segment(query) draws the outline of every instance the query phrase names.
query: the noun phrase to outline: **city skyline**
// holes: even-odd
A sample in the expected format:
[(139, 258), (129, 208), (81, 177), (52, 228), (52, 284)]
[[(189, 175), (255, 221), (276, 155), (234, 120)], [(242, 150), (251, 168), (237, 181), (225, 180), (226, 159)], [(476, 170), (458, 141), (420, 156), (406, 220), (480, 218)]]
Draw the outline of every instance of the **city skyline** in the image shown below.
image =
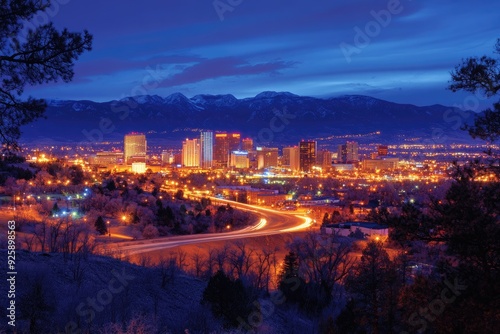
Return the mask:
[(5, 311), (0, 333), (265, 333), (494, 333), (500, 318), (500, 205), (500, 1), (342, 0), (330, 2), (239, 0), (132, 1), (0, 0), (0, 137), (2, 141), (0, 167), (0, 250), (4, 255), (2, 270), (7, 276), (7, 289), (0, 299)]

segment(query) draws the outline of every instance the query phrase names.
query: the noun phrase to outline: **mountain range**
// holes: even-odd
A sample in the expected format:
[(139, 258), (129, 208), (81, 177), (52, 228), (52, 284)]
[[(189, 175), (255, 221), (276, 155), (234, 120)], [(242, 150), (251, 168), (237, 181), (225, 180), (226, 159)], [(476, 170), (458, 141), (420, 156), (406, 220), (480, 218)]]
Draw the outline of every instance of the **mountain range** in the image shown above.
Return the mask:
[(468, 134), (461, 130), (464, 112), (456, 108), (441, 105), (421, 106), (394, 103), (366, 96), (352, 95), (328, 98), (319, 98), (300, 96), (286, 92), (271, 92), (267, 91), (250, 98), (238, 99), (232, 95), (199, 95), (189, 98), (178, 92), (163, 98), (157, 95), (136, 96), (107, 102), (60, 100), (47, 100), (46, 116), (22, 128), (24, 142), (52, 143), (97, 142), (120, 141), (127, 132), (145, 132), (150, 143), (177, 143), (180, 147), (180, 141), (188, 137), (195, 138), (200, 130), (228, 131), (241, 132), (243, 137), (251, 137), (259, 145), (293, 144), (303, 139), (317, 139), (325, 143), (340, 142), (351, 139), (363, 142), (400, 143), (404, 142), (419, 143), (451, 143), (469, 141)]

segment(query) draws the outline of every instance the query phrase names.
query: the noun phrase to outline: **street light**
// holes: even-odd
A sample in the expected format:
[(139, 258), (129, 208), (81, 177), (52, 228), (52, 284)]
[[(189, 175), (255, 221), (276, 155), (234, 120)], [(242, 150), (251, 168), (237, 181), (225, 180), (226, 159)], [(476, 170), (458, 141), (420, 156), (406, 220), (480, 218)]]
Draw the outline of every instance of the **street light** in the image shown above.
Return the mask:
[(110, 238), (110, 222), (108, 219), (107, 221), (106, 224), (107, 222), (108, 231), (108, 235)]

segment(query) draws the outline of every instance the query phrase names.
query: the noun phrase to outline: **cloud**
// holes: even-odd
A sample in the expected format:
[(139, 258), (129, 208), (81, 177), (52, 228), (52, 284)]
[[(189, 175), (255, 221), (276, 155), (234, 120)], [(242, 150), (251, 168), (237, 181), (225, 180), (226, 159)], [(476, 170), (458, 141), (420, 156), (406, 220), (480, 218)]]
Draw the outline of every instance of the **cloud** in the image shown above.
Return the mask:
[(143, 70), (147, 67), (155, 67), (159, 64), (184, 64), (196, 62), (202, 59), (196, 56), (176, 55), (160, 56), (162, 55), (140, 60), (138, 60), (119, 58), (106, 58), (83, 62), (77, 62), (75, 68), (75, 72), (80, 76), (108, 75), (123, 71), (138, 70)]
[(264, 63), (250, 64), (245, 60), (234, 57), (224, 57), (222, 58), (208, 59), (186, 68), (181, 72), (173, 75), (161, 82), (160, 87), (169, 87), (182, 85), (216, 78), (234, 76), (257, 75), (263, 74), (276, 75), (281, 70), (294, 67), (297, 63), (295, 62), (278, 60)]

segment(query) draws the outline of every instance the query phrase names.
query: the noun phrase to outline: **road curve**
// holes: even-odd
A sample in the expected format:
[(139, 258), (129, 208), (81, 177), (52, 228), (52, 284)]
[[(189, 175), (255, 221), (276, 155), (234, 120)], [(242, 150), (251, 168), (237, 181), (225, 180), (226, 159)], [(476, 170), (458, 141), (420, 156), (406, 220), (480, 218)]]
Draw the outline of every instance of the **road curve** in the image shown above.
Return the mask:
[(254, 225), (242, 229), (219, 233), (200, 234), (158, 238), (156, 239), (105, 244), (105, 251), (112, 252), (117, 252), (122, 255), (127, 256), (150, 252), (168, 248), (191, 244), (200, 244), (217, 241), (224, 241), (263, 236), (302, 231), (308, 229), (312, 223), (312, 219), (308, 217), (294, 213), (274, 210), (253, 205), (246, 204), (215, 198), (210, 199), (219, 203), (228, 203), (234, 208), (254, 212), (259, 218), (258, 222)]

